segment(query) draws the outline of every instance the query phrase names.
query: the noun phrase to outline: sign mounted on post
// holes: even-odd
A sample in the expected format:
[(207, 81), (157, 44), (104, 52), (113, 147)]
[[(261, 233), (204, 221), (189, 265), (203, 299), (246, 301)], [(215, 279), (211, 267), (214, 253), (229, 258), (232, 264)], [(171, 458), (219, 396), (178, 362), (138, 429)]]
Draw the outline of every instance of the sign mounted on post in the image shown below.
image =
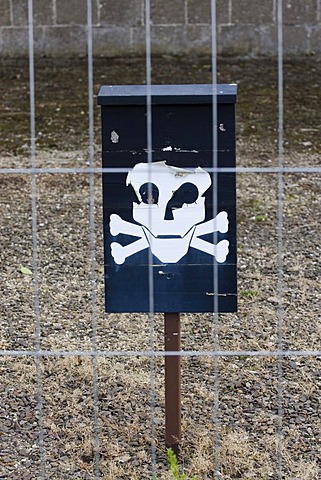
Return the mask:
[[(98, 101), (102, 108), (102, 125), (103, 167), (126, 169), (124, 173), (103, 173), (103, 186), (105, 272), (106, 312), (148, 312), (150, 307), (149, 298), (149, 259), (152, 258), (154, 312), (213, 312), (213, 294), (218, 293), (218, 312), (236, 312), (237, 299), (236, 278), (236, 202), (235, 173), (213, 173), (213, 85), (169, 85), (151, 87), (152, 119), (152, 163), (148, 163), (147, 153), (146, 86), (102, 86), (98, 96)], [(236, 85), (217, 85), (217, 100), (217, 167), (235, 167), (235, 117)], [(217, 284), (214, 289), (214, 262), (216, 262)], [(217, 199), (215, 213), (213, 206), (214, 194)]]

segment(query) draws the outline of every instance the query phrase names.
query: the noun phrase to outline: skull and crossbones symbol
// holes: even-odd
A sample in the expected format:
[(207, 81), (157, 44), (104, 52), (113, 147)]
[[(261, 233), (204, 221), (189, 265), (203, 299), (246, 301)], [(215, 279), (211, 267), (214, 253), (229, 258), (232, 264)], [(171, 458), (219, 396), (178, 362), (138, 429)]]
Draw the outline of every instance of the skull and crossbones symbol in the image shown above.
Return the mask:
[(199, 167), (193, 170), (184, 169), (167, 165), (165, 161), (149, 163), (137, 163), (127, 175), (126, 185), (132, 185), (139, 202), (133, 202), (132, 214), (136, 224), (124, 220), (117, 214), (110, 214), (110, 232), (113, 237), (122, 234), (138, 237), (136, 241), (124, 246), (117, 242), (111, 242), (111, 254), (116, 264), (120, 265), (124, 263), (127, 258), (149, 247), (154, 256), (164, 263), (176, 263), (187, 253), (190, 247), (213, 256), (218, 263), (224, 263), (229, 252), (229, 241), (225, 239), (213, 244), (199, 237), (216, 232), (224, 233), (228, 232), (228, 213), (222, 210), (215, 218), (205, 222), (205, 200), (203, 196), (212, 183), (210, 175), (203, 169)]

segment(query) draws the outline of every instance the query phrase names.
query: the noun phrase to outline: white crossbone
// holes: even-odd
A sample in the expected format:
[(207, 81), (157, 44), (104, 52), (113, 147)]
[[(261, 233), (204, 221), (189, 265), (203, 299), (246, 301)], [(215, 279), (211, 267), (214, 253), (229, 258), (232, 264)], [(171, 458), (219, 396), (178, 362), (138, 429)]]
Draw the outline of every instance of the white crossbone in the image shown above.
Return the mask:
[[(116, 264), (120, 265), (124, 263), (127, 258), (149, 247), (154, 238), (145, 227), (124, 220), (117, 214), (110, 215), (110, 231), (112, 236), (116, 236), (122, 234), (139, 237), (139, 239), (125, 246), (115, 242), (111, 242), (111, 252)], [(222, 263), (225, 261), (229, 251), (229, 244), (228, 240), (223, 240), (216, 244), (205, 241), (198, 237), (216, 232), (225, 233), (228, 231), (228, 217), (227, 212), (222, 211), (213, 219), (195, 226), (190, 233), (191, 238), (189, 246), (215, 257), (218, 263)], [(165, 241), (169, 239), (160, 239), (158, 241)], [(172, 263), (176, 263), (174, 260)]]

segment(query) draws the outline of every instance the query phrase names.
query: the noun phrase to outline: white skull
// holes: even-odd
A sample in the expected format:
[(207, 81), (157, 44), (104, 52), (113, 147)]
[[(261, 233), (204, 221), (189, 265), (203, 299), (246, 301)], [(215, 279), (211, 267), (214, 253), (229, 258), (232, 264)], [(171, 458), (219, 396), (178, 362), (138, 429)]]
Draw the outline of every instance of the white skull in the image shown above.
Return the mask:
[(127, 176), (126, 184), (132, 186), (140, 203), (133, 203), (133, 219), (141, 225), (148, 240), (152, 252), (161, 262), (177, 262), (187, 253), (196, 225), (205, 220), (205, 199), (203, 195), (211, 184), (211, 177), (206, 171), (199, 167), (194, 170), (190, 170), (169, 166), (163, 161), (150, 164), (140, 163), (134, 166)]

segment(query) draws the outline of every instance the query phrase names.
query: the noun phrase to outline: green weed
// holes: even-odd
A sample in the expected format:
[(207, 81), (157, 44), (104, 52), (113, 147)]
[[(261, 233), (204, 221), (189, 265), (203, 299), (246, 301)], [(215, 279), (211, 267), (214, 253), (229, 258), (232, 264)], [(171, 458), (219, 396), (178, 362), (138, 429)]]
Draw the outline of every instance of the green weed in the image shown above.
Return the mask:
[[(185, 474), (181, 473), (180, 474), (177, 457), (171, 448), (170, 447), (167, 451), (167, 455), (169, 466), (171, 476), (171, 480), (187, 480), (187, 478)], [(197, 480), (197, 476), (193, 476), (190, 480)]]
[[(187, 476), (183, 473), (180, 473), (178, 464), (178, 460), (176, 455), (172, 449), (173, 448), (169, 448), (167, 451), (167, 459), (169, 466), (170, 480), (188, 480)], [(190, 480), (198, 480), (198, 477), (194, 476), (190, 478), (192, 479)], [(158, 480), (157, 476), (153, 476), (153, 480)]]
[(267, 221), (268, 218), (267, 215), (263, 214), (259, 214), (255, 216), (255, 220), (258, 222), (263, 222)]
[(247, 290), (243, 290), (239, 292), (240, 297), (243, 298), (252, 299), (258, 296), (259, 294), (260, 293), (256, 290), (251, 289)]

